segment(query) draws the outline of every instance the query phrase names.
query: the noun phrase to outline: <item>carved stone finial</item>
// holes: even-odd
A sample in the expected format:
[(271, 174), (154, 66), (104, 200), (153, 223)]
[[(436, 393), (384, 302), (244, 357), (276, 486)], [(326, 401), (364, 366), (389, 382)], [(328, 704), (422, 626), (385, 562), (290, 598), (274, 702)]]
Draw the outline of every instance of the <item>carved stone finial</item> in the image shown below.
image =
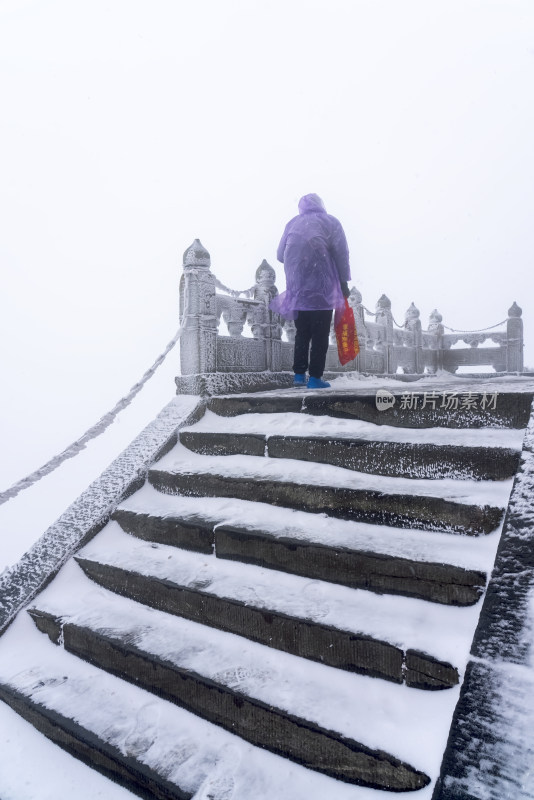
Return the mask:
[(405, 313), (405, 321), (408, 321), (418, 319), (420, 315), (420, 311), (416, 307), (413, 301), (410, 306)]
[(191, 246), (184, 252), (183, 261), (183, 266), (185, 270), (187, 268), (192, 269), (196, 268), (209, 269), (211, 264), (210, 255), (209, 253), (201, 243), (199, 239), (195, 239)]
[(437, 311), (437, 309), (434, 309), (431, 313), (429, 317), (429, 325), (436, 325), (442, 322), (443, 317), (442, 314)]
[(362, 294), (357, 288), (353, 286), (350, 291), (350, 295), (348, 299), (349, 301), (349, 305), (356, 305), (362, 303)]
[(384, 294), (379, 298), (376, 304), (376, 310), (380, 311), (391, 310), (391, 302), (389, 298)]
[(522, 315), (522, 309), (518, 306), (516, 302), (514, 301), (513, 305), (511, 307), (508, 311), (508, 316), (512, 318), (520, 318)]
[(264, 258), (262, 262), (258, 267), (255, 274), (255, 278), (257, 283), (262, 283), (270, 285), (274, 285), (276, 278), (276, 274), (274, 269)]

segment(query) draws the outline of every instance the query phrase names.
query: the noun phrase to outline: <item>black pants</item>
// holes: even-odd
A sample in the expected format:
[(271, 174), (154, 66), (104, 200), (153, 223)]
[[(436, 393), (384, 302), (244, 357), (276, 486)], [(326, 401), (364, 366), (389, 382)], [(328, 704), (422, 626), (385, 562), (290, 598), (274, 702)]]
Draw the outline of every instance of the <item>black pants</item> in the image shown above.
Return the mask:
[(296, 331), (293, 369), (295, 373), (302, 374), (306, 372), (309, 365), (309, 376), (317, 378), (321, 378), (323, 374), (329, 342), (329, 334), (333, 310), (315, 310), (305, 311), (299, 310), (296, 320)]

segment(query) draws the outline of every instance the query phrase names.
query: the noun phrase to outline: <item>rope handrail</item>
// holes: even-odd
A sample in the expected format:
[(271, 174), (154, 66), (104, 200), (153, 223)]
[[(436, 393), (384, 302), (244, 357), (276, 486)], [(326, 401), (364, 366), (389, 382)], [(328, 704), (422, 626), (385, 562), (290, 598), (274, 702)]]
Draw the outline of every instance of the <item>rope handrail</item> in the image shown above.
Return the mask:
[[(181, 337), (183, 330), (183, 317), (182, 323), (173, 338), (138, 382), (132, 386), (129, 392), (119, 400), (111, 410), (103, 416), (80, 437), (74, 442), (39, 468), (14, 484), (6, 490), (0, 493), (0, 505), (12, 499), (24, 490), (30, 487), (55, 470), (67, 460), (74, 457), (86, 447), (87, 443), (105, 432), (114, 421), (118, 414), (127, 407), (141, 390), (162, 363)], [(215, 276), (215, 285), (223, 291), (227, 292), (234, 297), (241, 295), (252, 298), (255, 287), (241, 291), (232, 290), (224, 285)], [(187, 306), (186, 300), (183, 308)]]
[[(378, 315), (377, 312), (373, 312), (368, 309), (362, 304), (362, 307), (365, 312), (370, 316), (376, 317)], [(392, 314), (392, 319), (397, 328), (401, 329), (405, 328), (405, 322), (403, 325), (399, 325), (395, 319)]]
[[(449, 326), (443, 325), (443, 328), (454, 333), (465, 334), (472, 334), (483, 333), (487, 331), (493, 330), (507, 323), (508, 319), (507, 318), (494, 325), (485, 328), (481, 328), (470, 330), (455, 329)], [(377, 313), (369, 310), (362, 304), (363, 310), (370, 316), (376, 317)], [(406, 323), (400, 325), (392, 315), (392, 319), (397, 328), (402, 329), (406, 328)], [(422, 333), (433, 333), (433, 331), (427, 330), (423, 330)]]
[(454, 333), (464, 333), (468, 334), (473, 333), (482, 333), (487, 331), (492, 330), (508, 322), (508, 317), (502, 321), (492, 326), (489, 326), (485, 328), (481, 328), (474, 330), (460, 330), (456, 329), (443, 325), (444, 328)]
[(371, 311), (364, 306), (362, 304), (362, 307), (366, 313), (370, 316), (375, 316), (376, 318), (377, 314), (376, 313)]
[(110, 411), (104, 415), (78, 439), (39, 468), (4, 491), (0, 493), (0, 505), (15, 497), (22, 491), (30, 487), (55, 470), (65, 461), (75, 456), (84, 449), (88, 442), (102, 434), (113, 422), (119, 413), (129, 405), (162, 363), (181, 337), (184, 328), (180, 326), (172, 340), (167, 345), (165, 349), (137, 383), (133, 385), (128, 393), (118, 401)]
[(222, 291), (227, 292), (230, 296), (234, 297), (238, 297), (240, 295), (244, 295), (249, 298), (253, 296), (256, 287), (254, 286), (246, 290), (233, 290), (226, 286), (215, 276), (214, 277), (215, 286)]

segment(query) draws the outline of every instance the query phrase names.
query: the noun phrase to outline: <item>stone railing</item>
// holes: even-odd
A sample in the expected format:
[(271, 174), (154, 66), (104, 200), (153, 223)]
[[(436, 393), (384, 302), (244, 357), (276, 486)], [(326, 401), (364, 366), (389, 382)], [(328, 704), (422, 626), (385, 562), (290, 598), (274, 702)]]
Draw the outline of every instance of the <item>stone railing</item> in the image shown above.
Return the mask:
[[(254, 286), (240, 293), (223, 286), (211, 271), (210, 255), (198, 239), (184, 252), (183, 271), (180, 283), (180, 316), (183, 329), (180, 342), (181, 376), (176, 379), (179, 393), (199, 394), (256, 390), (291, 385), (295, 323), (285, 320), (269, 309), (269, 302), (277, 294), (275, 270), (264, 260), (256, 270)], [(498, 372), (521, 372), (523, 368), (523, 326), (520, 309), (514, 302), (506, 320), (484, 331), (455, 331), (443, 325), (441, 314), (436, 309), (431, 313), (427, 330), (423, 330), (419, 311), (413, 303), (407, 311), (402, 325), (395, 324), (389, 299), (384, 295), (377, 301), (375, 313), (368, 311), (362, 303), (362, 295), (352, 287), (349, 302), (354, 311), (361, 351), (355, 360), (342, 367), (339, 363), (335, 336), (332, 329), (325, 373), (330, 377), (352, 371), (378, 375), (435, 373), (441, 369), (454, 372), (460, 367), (486, 365)], [(488, 340), (493, 346), (479, 347)], [(460, 342), (466, 343), (466, 347), (454, 347)]]

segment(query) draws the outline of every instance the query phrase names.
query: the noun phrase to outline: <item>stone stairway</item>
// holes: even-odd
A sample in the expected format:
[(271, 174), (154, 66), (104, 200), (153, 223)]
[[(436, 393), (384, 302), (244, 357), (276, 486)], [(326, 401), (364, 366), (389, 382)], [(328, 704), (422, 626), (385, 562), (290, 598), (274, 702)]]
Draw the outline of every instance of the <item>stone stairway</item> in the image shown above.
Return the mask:
[(117, 508), (107, 526), (65, 567), (31, 607), (22, 647), (14, 641), (0, 668), (0, 697), (57, 744), (142, 797), (235, 799), (327, 796), (333, 800), (372, 797), (374, 791), (429, 791), (440, 765), (424, 755), (424, 742), (434, 736), (443, 747), (499, 536), (498, 532), (519, 460), (523, 430), (528, 419), (528, 403), (516, 397), (496, 413), (435, 409), (378, 411), (369, 398), (287, 392), (212, 398), (201, 421), (179, 433), (179, 443), (150, 469), (147, 483)]

